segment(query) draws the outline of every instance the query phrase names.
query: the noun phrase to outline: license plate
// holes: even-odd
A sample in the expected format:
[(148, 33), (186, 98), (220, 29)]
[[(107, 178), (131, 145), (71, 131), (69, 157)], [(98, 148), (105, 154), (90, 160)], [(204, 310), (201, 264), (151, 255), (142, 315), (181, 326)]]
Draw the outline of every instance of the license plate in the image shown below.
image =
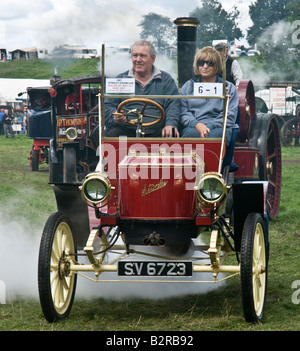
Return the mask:
[(166, 276), (170, 277), (175, 276), (175, 277), (184, 276), (192, 276), (193, 272), (192, 262), (183, 262), (185, 261), (177, 262), (179, 261), (174, 262), (146, 261), (148, 262), (136, 261), (118, 261), (118, 275), (121, 276)]

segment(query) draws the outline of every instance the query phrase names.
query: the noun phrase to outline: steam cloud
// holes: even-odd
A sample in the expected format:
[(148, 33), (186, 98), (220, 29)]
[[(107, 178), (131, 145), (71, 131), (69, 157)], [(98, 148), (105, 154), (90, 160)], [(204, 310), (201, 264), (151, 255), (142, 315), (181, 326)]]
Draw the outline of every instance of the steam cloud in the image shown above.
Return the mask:
[[(38, 263), (39, 245), (42, 232), (42, 228), (34, 228), (28, 223), (22, 219), (18, 222), (11, 222), (6, 220), (3, 213), (0, 214), (0, 303), (9, 303), (19, 298), (34, 298), (38, 299), (38, 286), (37, 281)], [(110, 283), (104, 282), (96, 283), (79, 276), (76, 291), (76, 298), (106, 298), (121, 301), (125, 299), (139, 298), (152, 299), (157, 299), (194, 294), (200, 294), (220, 287), (223, 283), (216, 284), (182, 283), (167, 284), (161, 283)], [(198, 280), (212, 281), (212, 273), (203, 273), (195, 278), (190, 278), (191, 281)], [(116, 279), (115, 275), (113, 276), (109, 273), (105, 273), (100, 279)], [(80, 262), (88, 264), (87, 258), (81, 258)], [(92, 279), (95, 278), (93, 274), (85, 274)], [(193, 255), (193, 250), (190, 250), (188, 254)], [(158, 253), (155, 251), (160, 249), (154, 249), (153, 253)], [(2, 293), (5, 287), (5, 294)], [(5, 301), (2, 300), (6, 297)]]
[[(288, 48), (292, 47), (293, 43), (292, 42), (293, 33), (296, 29), (291, 24), (283, 20), (272, 24), (258, 39), (257, 44), (258, 49), (262, 48), (268, 55), (272, 55), (274, 63), (279, 62), (282, 56), (291, 64), (287, 65), (291, 68), (295, 59), (292, 55), (288, 53)], [(280, 63), (272, 65), (272, 69), (269, 73), (265, 70), (262, 69), (258, 70), (257, 67), (258, 64), (251, 61), (247, 57), (239, 61), (243, 72), (243, 79), (248, 79), (253, 81), (255, 87), (264, 87), (266, 83), (270, 82), (275, 75), (277, 81), (283, 81), (290, 80), (291, 73), (284, 67)], [(295, 71), (295, 76), (297, 76)], [(278, 48), (278, 50), (274, 49)]]
[(20, 222), (8, 222), (5, 218), (3, 213), (0, 213), (0, 281), (5, 284), (6, 294), (6, 300), (9, 301), (16, 299), (18, 296), (37, 297), (37, 269), (38, 253), (40, 234), (37, 229), (32, 229), (28, 232), (24, 231), (24, 220), (20, 220)]
[(141, 28), (137, 26), (142, 21), (142, 16), (152, 12), (161, 14), (173, 20), (179, 17), (186, 16), (198, 6), (199, 0), (189, 0), (189, 6), (180, 0), (167, 0), (163, 2), (155, 0), (151, 1), (143, 0), (61, 0), (46, 0), (35, 2), (33, 7), (29, 0), (11, 0), (7, 2), (1, 2), (0, 7), (2, 25), (6, 26), (6, 43), (1, 43), (8, 45), (10, 50), (33, 46), (50, 49), (56, 46), (64, 44), (81, 44), (99, 49), (101, 43), (112, 41), (133, 41), (138, 40)]

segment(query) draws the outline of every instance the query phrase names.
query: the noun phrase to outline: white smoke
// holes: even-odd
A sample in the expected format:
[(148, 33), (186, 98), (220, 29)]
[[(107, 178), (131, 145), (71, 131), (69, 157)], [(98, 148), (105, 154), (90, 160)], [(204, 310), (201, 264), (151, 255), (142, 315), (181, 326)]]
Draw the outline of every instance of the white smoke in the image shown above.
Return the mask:
[[(38, 299), (38, 285), (37, 281), (39, 248), (42, 232), (42, 228), (33, 228), (31, 224), (23, 219), (18, 222), (14, 221), (8, 221), (6, 216), (0, 213), (0, 303), (8, 303), (20, 298), (31, 298)], [(223, 283), (214, 284), (212, 283), (194, 283), (199, 280), (212, 282), (213, 278), (211, 273), (197, 273), (193, 278), (186, 278), (190, 283), (145, 283), (103, 282), (103, 280), (114, 280), (118, 279), (115, 273), (104, 273), (100, 278), (98, 284), (79, 275), (77, 283), (76, 297), (88, 299), (93, 298), (105, 298), (121, 301), (125, 299), (143, 298), (148, 299), (159, 299), (194, 294), (205, 293), (213, 289), (219, 288)], [(204, 255), (195, 252), (192, 247), (187, 256), (199, 257)], [(143, 256), (141, 257), (134, 255), (132, 259), (139, 260), (154, 260)], [(151, 248), (146, 251), (155, 254), (161, 253), (160, 248), (152, 249)], [(94, 273), (85, 273), (83, 274), (91, 279), (95, 279)], [(79, 259), (80, 263), (89, 264), (87, 257)]]
[(26, 220), (20, 218), (18, 222), (8, 220), (6, 215), (0, 212), (0, 280), (5, 287), (6, 299), (8, 301), (13, 300), (20, 296), (33, 297), (37, 297), (38, 292), (37, 287), (37, 270), (39, 243), (41, 234), (38, 229), (34, 229)]
[(28, 0), (12, 0), (0, 3), (1, 19), (6, 30), (6, 45), (10, 50), (34, 46), (51, 50), (56, 46), (64, 44), (93, 46), (99, 50), (101, 43), (108, 41), (134, 41), (138, 39), (141, 29), (138, 25), (142, 21), (142, 17), (152, 12), (160, 14), (174, 20), (178, 17), (186, 16), (199, 5), (197, 0), (190, 0), (187, 4), (179, 0), (151, 1), (143, 0), (49, 0), (37, 1), (33, 4)]
[(254, 87), (263, 87), (270, 81), (270, 77), (268, 73), (264, 70), (262, 69), (258, 69), (256, 64), (251, 61), (246, 57), (241, 60), (239, 60), (239, 63), (243, 72), (243, 79), (252, 81), (254, 85)]
[(290, 23), (283, 20), (280, 21), (275, 23), (268, 27), (258, 40), (257, 45), (268, 50), (268, 48), (273, 48), (279, 46), (287, 46), (291, 41), (292, 34), (294, 30), (291, 24)]
[(287, 68), (282, 65), (281, 59), (284, 58), (286, 63), (288, 63), (288, 67), (290, 70), (293, 65), (296, 58), (291, 54), (290, 54), (288, 49), (293, 45), (292, 40), (295, 29), (292, 24), (283, 20), (273, 24), (263, 32), (257, 41), (257, 47), (261, 52), (261, 53), (272, 57), (272, 67), (260, 68), (260, 63), (259, 59), (254, 61), (247, 57), (241, 58), (239, 62), (243, 72), (243, 79), (252, 80), (255, 87), (263, 87), (272, 80), (283, 81), (290, 80), (291, 73)]

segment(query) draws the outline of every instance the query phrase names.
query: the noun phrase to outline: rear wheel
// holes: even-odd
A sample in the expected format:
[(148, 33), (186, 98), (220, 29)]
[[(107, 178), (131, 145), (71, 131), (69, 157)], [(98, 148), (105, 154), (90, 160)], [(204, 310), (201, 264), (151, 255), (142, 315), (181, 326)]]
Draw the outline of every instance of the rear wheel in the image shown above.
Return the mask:
[(29, 159), (30, 161), (31, 168), (32, 172), (38, 172), (39, 168), (39, 154), (35, 152), (34, 147), (32, 147), (32, 148)]
[(267, 279), (267, 266), (268, 256), (267, 252), (265, 228), (264, 221), (261, 215), (257, 213), (252, 213), (247, 216), (243, 229), (241, 245), (241, 284), (242, 300), (244, 315), (247, 322), (255, 323), (261, 320), (263, 315), (266, 295)]
[(266, 145), (261, 145), (260, 154), (260, 180), (268, 180), (268, 190), (267, 197), (268, 209), (268, 213), (271, 218), (276, 218), (278, 214), (280, 202), (281, 186), (282, 160), (281, 162), (281, 146), (280, 135), (278, 126), (276, 118), (272, 117), (268, 124), (266, 138)]
[(268, 213), (271, 218), (276, 218), (278, 214), (280, 202), (281, 190), (282, 158), (281, 160), (281, 146), (280, 135), (277, 120), (275, 115), (267, 114), (257, 114), (254, 119), (251, 128), (251, 132), (249, 142), (249, 147), (254, 147), (259, 149), (259, 178), (264, 181), (268, 181), (268, 191), (267, 195)]
[(284, 123), (284, 124), (281, 130), (282, 141), (285, 147), (286, 146), (291, 146), (293, 141), (297, 126), (297, 122), (296, 118), (293, 118)]
[(38, 269), (38, 279), (40, 302), (45, 317), (50, 323), (68, 316), (72, 307), (76, 288), (77, 276), (70, 269), (72, 259), (76, 253), (74, 240), (69, 219), (61, 213), (57, 212), (50, 216), (45, 226), (42, 236), (40, 246)]

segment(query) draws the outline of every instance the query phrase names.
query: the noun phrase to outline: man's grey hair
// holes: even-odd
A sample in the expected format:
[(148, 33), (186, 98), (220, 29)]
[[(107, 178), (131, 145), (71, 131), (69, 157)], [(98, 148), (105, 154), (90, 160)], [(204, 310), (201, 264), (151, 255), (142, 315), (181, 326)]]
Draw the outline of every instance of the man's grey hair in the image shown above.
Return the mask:
[(153, 45), (150, 41), (144, 40), (139, 40), (134, 43), (132, 47), (132, 51), (135, 46), (145, 46), (149, 47), (150, 55), (152, 57), (156, 55), (156, 51)]

